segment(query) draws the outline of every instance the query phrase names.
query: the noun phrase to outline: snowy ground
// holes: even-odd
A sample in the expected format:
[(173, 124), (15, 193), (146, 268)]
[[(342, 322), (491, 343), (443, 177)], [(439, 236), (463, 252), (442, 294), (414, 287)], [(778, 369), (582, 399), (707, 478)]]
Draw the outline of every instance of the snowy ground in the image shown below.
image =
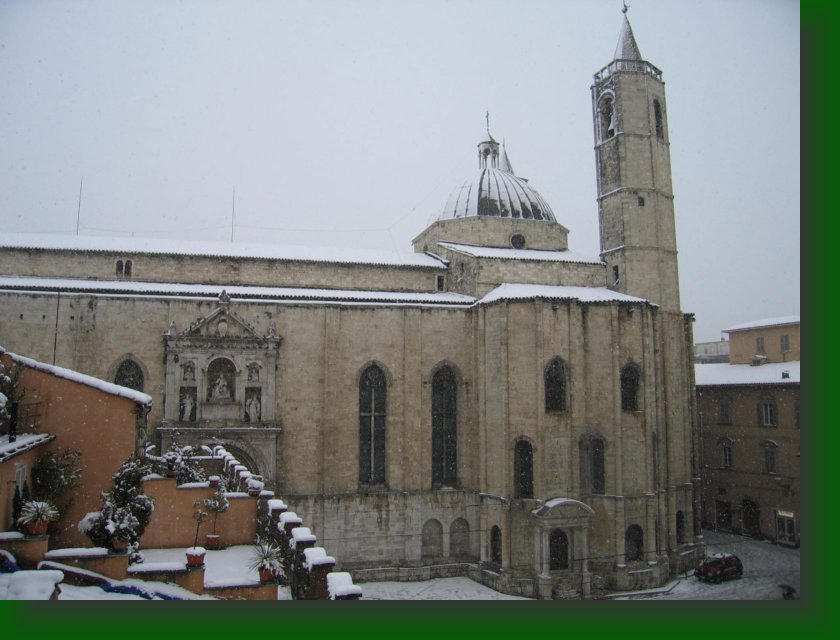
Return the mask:
[[(659, 589), (618, 595), (617, 599), (696, 600), (781, 600), (780, 583), (792, 586), (800, 593), (800, 551), (740, 536), (705, 531), (708, 554), (722, 551), (734, 553), (741, 558), (744, 568), (744, 577), (719, 584), (702, 583), (690, 575), (678, 578)], [(360, 584), (365, 600), (523, 600), (528, 599), (499, 593), (467, 578), (447, 578), (420, 582), (373, 582)], [(259, 581), (256, 573), (248, 568), (251, 546), (237, 546), (221, 551), (208, 551), (205, 560), (206, 566), (205, 581), (207, 585)], [(103, 592), (99, 587), (76, 587), (64, 584), (60, 600), (141, 600), (138, 596)], [(184, 562), (184, 549), (144, 550), (145, 563)], [(148, 589), (195, 599), (200, 597), (185, 592), (176, 586), (159, 583), (144, 583)], [(130, 579), (126, 584), (140, 582)]]

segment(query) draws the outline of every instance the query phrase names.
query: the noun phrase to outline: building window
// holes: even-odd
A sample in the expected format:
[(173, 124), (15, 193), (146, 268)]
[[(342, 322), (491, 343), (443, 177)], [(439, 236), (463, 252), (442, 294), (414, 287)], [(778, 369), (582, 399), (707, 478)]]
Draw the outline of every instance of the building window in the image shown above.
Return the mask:
[(533, 450), (531, 444), (525, 440), (520, 440), (516, 442), (514, 449), (514, 498), (533, 498)]
[(116, 265), (116, 275), (120, 276), (123, 275), (124, 271), (124, 267), (123, 262), (122, 260), (117, 260)]
[(133, 389), (142, 392), (144, 387), (144, 375), (142, 370), (138, 363), (130, 359), (126, 359), (119, 364), (114, 380), (115, 384)]
[(774, 401), (767, 399), (759, 403), (758, 408), (758, 420), (760, 426), (778, 426), (776, 405)]
[(579, 442), (581, 471), (581, 484), (584, 491), (588, 490), (591, 494), (605, 495), (605, 441), (600, 437), (591, 437), (583, 436)]
[(432, 385), (432, 481), (434, 486), (451, 485), (457, 483), (457, 382), (454, 374), (450, 367), (444, 366), (434, 374)]
[(788, 334), (780, 335), (780, 344), (782, 353), (786, 353), (790, 351), (790, 343)]
[(441, 291), (445, 291), (445, 276), (443, 275), (437, 275), (436, 278), (436, 290), (440, 292)]
[(569, 568), (569, 547), (568, 538), (564, 531), (560, 529), (553, 529), (549, 535), (549, 570), (564, 570)]
[(512, 236), (510, 241), (513, 248), (517, 249), (521, 249), (525, 247), (525, 243), (526, 243), (524, 235), (517, 233)]
[(658, 100), (654, 100), (653, 102), (655, 125), (655, 131), (657, 139), (664, 140), (664, 135), (663, 122), (662, 111), (660, 103)]
[(637, 364), (631, 363), (622, 368), (620, 377), (621, 397), (621, 405), (623, 411), (639, 411), (639, 389), (641, 377), (641, 372)]
[(638, 206), (643, 207), (645, 206), (645, 198), (642, 196), (638, 196), (638, 201), (637, 199)]
[(800, 427), (800, 402), (798, 397), (794, 403), (794, 420), (795, 426), (798, 430)]
[(777, 451), (778, 447), (774, 442), (767, 442), (763, 443), (764, 455), (764, 472), (768, 474), (777, 474)]
[(731, 410), (731, 399), (727, 396), (720, 396), (718, 400), (718, 423), (721, 425), (732, 425)]
[(132, 261), (130, 260), (126, 260), (125, 262), (124, 275), (128, 277), (132, 276)]
[(545, 386), (545, 407), (546, 411), (566, 411), (566, 367), (564, 361), (560, 358), (554, 358), (546, 368), (544, 376)]
[(795, 514), (791, 512), (778, 511), (776, 515), (776, 541), (785, 544), (796, 545), (797, 541), (796, 534), (796, 525)]
[(490, 535), (490, 561), (498, 565), (502, 565), (502, 534), (500, 529), (496, 524), (491, 528)]
[(627, 528), (625, 535), (625, 558), (626, 562), (643, 560), (643, 531), (640, 526), (634, 524)]
[(722, 466), (725, 468), (732, 468), (732, 441), (728, 439), (722, 439), (720, 442), (722, 458)]
[(756, 338), (756, 355), (765, 355), (765, 345), (764, 338), (765, 337), (761, 336)]
[(385, 465), (386, 417), (386, 381), (384, 373), (378, 366), (372, 365), (365, 370), (360, 380), (359, 389), (359, 482), (365, 484), (384, 484), (386, 480)]
[(620, 281), (620, 273), (619, 268), (618, 266), (614, 266), (612, 267), (613, 279), (614, 283), (613, 286), (618, 286)]

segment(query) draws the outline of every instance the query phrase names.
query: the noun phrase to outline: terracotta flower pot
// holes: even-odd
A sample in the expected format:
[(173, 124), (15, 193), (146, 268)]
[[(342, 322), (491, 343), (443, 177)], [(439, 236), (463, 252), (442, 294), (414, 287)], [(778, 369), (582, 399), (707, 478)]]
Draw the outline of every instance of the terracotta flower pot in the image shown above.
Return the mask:
[(129, 540), (114, 538), (111, 543), (111, 549), (116, 553), (124, 553), (128, 549)]
[(206, 534), (206, 540), (205, 545), (207, 549), (213, 550), (217, 550), (221, 548), (221, 542), (220, 535), (212, 534)]
[(49, 521), (36, 521), (32, 522), (26, 523), (26, 528), (28, 536), (35, 536), (46, 535), (49, 524)]
[(259, 577), (261, 582), (270, 582), (276, 580), (276, 571), (273, 569), (269, 569), (262, 567), (258, 568)]
[(198, 567), (204, 564), (205, 553), (203, 549), (199, 552), (187, 552), (187, 565), (193, 567)]

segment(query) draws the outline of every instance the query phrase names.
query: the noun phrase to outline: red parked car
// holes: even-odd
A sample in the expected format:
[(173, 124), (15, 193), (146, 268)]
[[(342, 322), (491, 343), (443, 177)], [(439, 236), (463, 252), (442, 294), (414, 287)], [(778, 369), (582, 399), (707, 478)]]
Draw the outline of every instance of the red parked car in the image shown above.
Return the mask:
[(697, 567), (694, 572), (695, 577), (701, 580), (716, 583), (732, 578), (740, 578), (743, 574), (743, 567), (739, 558), (733, 554), (723, 553), (717, 553), (706, 558)]

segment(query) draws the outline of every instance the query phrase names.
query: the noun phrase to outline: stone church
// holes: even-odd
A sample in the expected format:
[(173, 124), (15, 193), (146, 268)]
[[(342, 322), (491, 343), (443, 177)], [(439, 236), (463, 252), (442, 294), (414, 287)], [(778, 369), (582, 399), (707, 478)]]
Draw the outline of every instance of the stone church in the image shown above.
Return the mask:
[(542, 598), (580, 597), (602, 588), (622, 589), (661, 584), (698, 553), (697, 456), (693, 415), (692, 318), (680, 310), (667, 109), (661, 70), (643, 59), (625, 15), (614, 59), (594, 75), (592, 97), (601, 253), (594, 257), (568, 251), (568, 232), (532, 185), (515, 174), (506, 153), (489, 133), (478, 145), (478, 173), (454, 191), (438, 219), (413, 240), (414, 252), (404, 253), (76, 236), (0, 234), (0, 344), (12, 351), (145, 391), (155, 399), (146, 431), (136, 433), (136, 442), (222, 443), (303, 517), (345, 570), (354, 570), (359, 579), (414, 579), (462, 573), (504, 591)]

